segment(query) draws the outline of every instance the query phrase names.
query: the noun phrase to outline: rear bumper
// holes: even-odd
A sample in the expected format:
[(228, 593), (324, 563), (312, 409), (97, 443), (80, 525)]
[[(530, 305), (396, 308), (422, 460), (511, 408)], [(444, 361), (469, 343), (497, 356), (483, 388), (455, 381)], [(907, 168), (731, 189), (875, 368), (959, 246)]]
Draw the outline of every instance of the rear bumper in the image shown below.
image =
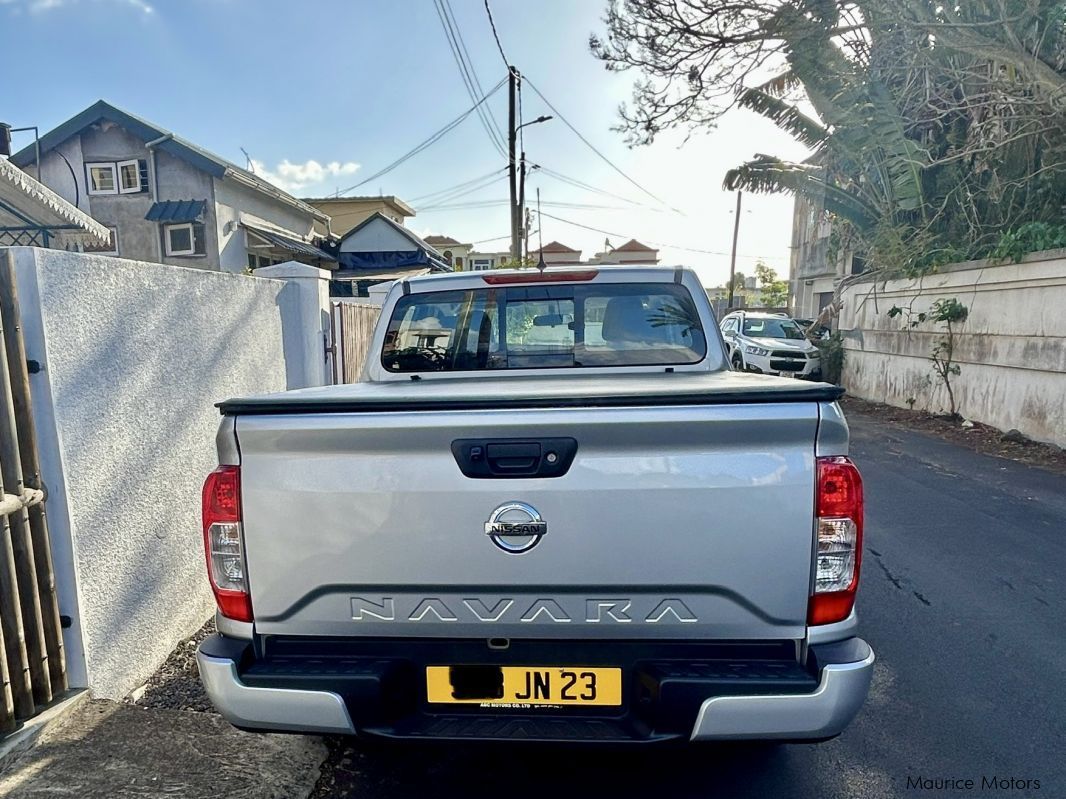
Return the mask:
[(875, 654), (861, 639), (852, 639), (836, 644), (826, 645), (825, 650), (836, 650), (836, 658), (841, 662), (830, 662), (822, 666), (817, 690), (810, 694), (769, 696), (726, 696), (707, 699), (701, 706), (691, 737), (693, 741), (720, 740), (821, 740), (839, 735), (859, 712), (867, 696), (872, 677)]
[[(392, 657), (320, 657), (296, 666), (290, 661), (264, 668), (265, 661), (254, 662), (249, 642), (217, 636), (202, 643), (197, 655), (201, 679), (212, 702), (227, 721), (242, 729), (365, 735), (395, 738), (485, 740), (505, 739), (600, 742), (637, 742), (765, 739), (816, 740), (837, 736), (858, 713), (869, 689), (875, 655), (860, 638), (811, 647), (807, 666), (767, 660), (740, 662), (735, 659), (679, 660), (637, 660), (631, 667), (633, 691), (625, 706), (596, 716), (588, 711), (537, 713), (492, 709), (463, 712), (426, 707), (419, 694), (423, 661), (437, 654), (419, 655), (420, 642), (407, 642), (414, 652), (412, 665)], [(462, 663), (461, 648), (451, 656)]]
[(197, 652), (197, 663), (201, 680), (210, 699), (221, 715), (234, 726), (244, 729), (344, 734), (356, 733), (343, 699), (337, 694), (329, 691), (255, 687), (243, 683), (237, 670), (248, 655), (249, 643), (245, 641), (216, 636), (203, 642)]

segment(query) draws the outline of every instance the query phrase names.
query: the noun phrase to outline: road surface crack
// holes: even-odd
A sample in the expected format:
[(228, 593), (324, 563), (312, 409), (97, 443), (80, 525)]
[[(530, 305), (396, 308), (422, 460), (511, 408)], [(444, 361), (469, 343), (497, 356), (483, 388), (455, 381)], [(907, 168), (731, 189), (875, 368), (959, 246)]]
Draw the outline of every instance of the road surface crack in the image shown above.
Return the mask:
[(888, 580), (899, 590), (903, 590), (902, 580), (891, 572), (878, 556), (877, 562)]
[[(879, 553), (871, 549), (870, 551), (874, 554), (877, 563), (890, 583), (897, 589), (902, 591), (906, 590), (904, 587), (904, 579), (894, 574), (883, 562)], [(920, 592), (916, 590), (910, 591), (918, 601), (927, 606), (931, 606), (931, 602)]]

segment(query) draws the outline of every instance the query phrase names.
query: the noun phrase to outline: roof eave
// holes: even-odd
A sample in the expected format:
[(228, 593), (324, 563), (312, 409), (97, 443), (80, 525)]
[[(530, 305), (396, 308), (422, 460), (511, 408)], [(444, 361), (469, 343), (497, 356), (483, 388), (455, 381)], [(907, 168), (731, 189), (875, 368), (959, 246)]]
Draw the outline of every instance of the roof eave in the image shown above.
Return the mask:
[(309, 214), (315, 220), (324, 223), (329, 221), (330, 217), (318, 209), (267, 183), (252, 179), (238, 170), (231, 168), (227, 168), (221, 177), (232, 179), (240, 184), (264, 194), (292, 207)]

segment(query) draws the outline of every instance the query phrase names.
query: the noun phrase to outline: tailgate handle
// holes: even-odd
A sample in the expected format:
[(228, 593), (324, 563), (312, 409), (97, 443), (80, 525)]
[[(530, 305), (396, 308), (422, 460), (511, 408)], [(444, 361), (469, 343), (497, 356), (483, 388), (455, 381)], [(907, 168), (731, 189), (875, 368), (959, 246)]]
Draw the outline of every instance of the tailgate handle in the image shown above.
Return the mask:
[(527, 474), (536, 473), (541, 457), (541, 445), (537, 443), (489, 443), (486, 448), (486, 454), (490, 468), (496, 473), (519, 472)]
[(458, 466), (466, 477), (484, 479), (529, 478), (545, 478), (558, 477), (566, 474), (576, 455), (577, 441), (572, 438), (544, 438), (540, 439), (460, 439), (452, 442), (451, 449)]

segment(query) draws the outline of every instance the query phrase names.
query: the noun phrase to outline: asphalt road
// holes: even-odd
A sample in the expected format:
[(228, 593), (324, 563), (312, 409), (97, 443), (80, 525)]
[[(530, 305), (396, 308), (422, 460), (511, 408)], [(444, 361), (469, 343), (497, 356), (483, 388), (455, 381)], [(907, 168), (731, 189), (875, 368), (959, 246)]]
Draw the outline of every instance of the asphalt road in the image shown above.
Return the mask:
[[(341, 743), (320, 797), (550, 797), (818, 797), (1012, 796), (1066, 798), (1066, 477), (971, 452), (929, 436), (890, 428), (863, 417), (852, 416), (853, 455), (864, 474), (867, 502), (866, 542), (859, 605), (864, 635), (879, 656), (871, 695), (860, 717), (839, 739), (821, 745), (787, 745), (767, 750), (741, 746), (708, 746), (684, 750), (588, 750), (569, 747), (396, 747)], [(908, 787), (908, 779), (975, 780), (973, 789), (943, 790)], [(999, 787), (982, 789), (982, 779), (1000, 779)], [(1003, 787), (1011, 780), (1028, 781), (1028, 787)]]

